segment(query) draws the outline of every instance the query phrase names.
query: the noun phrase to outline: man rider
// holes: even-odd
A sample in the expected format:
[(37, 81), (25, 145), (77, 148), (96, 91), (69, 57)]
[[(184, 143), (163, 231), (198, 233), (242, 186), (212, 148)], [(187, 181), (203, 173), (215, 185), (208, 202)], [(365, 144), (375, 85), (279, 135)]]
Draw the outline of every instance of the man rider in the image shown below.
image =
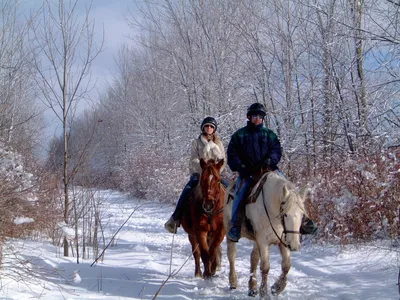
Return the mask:
[(252, 103), (247, 110), (247, 125), (236, 131), (232, 136), (228, 146), (227, 154), (228, 164), (231, 170), (239, 173), (237, 180), (235, 194), (233, 202), (232, 211), (231, 228), (227, 234), (227, 238), (234, 242), (238, 242), (240, 235), (242, 219), (238, 214), (239, 208), (242, 200), (247, 194), (255, 173), (259, 173), (265, 170), (279, 171), (277, 165), (282, 157), (281, 145), (277, 135), (270, 129), (264, 126), (263, 122), (266, 115), (266, 110), (263, 104), (259, 103)]

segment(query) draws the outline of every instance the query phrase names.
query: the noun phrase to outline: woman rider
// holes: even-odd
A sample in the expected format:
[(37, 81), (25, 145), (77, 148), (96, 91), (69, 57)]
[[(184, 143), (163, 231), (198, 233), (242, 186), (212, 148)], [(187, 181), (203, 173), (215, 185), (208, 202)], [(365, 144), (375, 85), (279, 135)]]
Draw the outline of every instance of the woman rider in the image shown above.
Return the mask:
[[(222, 172), (226, 165), (226, 160), (224, 146), (216, 133), (217, 129), (217, 121), (212, 117), (206, 117), (202, 122), (200, 127), (201, 129), (201, 135), (192, 141), (191, 154), (189, 169), (191, 175), (189, 181), (184, 188), (179, 198), (174, 212), (164, 226), (169, 233), (176, 233), (180, 223), (190, 192), (198, 184), (201, 171), (200, 160), (202, 157), (205, 161), (212, 159), (216, 161), (224, 160), (224, 164), (220, 170)], [(222, 182), (225, 187), (229, 184), (223, 178)]]

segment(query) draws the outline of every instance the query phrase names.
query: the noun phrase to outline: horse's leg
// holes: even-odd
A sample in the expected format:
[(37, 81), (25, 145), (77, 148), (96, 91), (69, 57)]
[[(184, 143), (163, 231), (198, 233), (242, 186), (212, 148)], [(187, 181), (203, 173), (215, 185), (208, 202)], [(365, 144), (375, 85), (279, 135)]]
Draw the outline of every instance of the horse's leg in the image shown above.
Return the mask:
[(221, 270), (222, 260), (222, 252), (221, 245), (219, 245), (217, 250), (216, 261), (216, 269), (217, 271)]
[(214, 234), (210, 244), (209, 250), (209, 254), (211, 267), (211, 275), (215, 275), (217, 269), (218, 263), (220, 266), (220, 260), (218, 257), (221, 251), (220, 246), (223, 240), (225, 235), (223, 229), (219, 230), (221, 231), (216, 231)]
[(269, 246), (265, 238), (259, 238), (258, 236), (257, 246), (258, 246), (261, 259), (260, 267), (261, 273), (260, 298), (261, 297), (262, 298), (267, 296), (268, 292), (267, 282), (268, 278), (268, 274), (270, 269), (269, 254)]
[(271, 292), (275, 295), (277, 295), (281, 293), (285, 288), (287, 283), (287, 275), (291, 267), (291, 263), (290, 250), (281, 243), (280, 242), (279, 247), (282, 258), (281, 269), (282, 267), (282, 273), (278, 279), (273, 285), (271, 288)]
[(253, 247), (251, 254), (250, 276), (249, 283), (248, 281), (249, 290), (248, 295), (254, 297), (257, 295), (257, 268), (260, 258), (260, 253), (256, 242), (254, 242)]
[(188, 236), (192, 247), (192, 252), (195, 262), (195, 277), (201, 277), (200, 258), (200, 250), (199, 246), (197, 242), (196, 236), (194, 235), (189, 234)]
[(236, 243), (231, 241), (228, 239), (226, 239), (227, 243), (227, 253), (229, 264), (229, 279), (230, 289), (236, 289), (237, 287), (237, 275), (235, 269), (236, 249)]
[(199, 245), (201, 258), (204, 266), (203, 277), (205, 279), (211, 279), (211, 262), (210, 258), (209, 247), (207, 237), (207, 232), (201, 231), (203, 232), (198, 232), (197, 236), (197, 240)]

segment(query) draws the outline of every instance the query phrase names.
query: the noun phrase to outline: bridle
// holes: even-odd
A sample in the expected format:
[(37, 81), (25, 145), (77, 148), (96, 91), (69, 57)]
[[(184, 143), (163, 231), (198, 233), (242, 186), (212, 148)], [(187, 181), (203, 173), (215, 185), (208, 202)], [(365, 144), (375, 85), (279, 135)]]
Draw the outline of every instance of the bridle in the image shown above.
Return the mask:
[[(283, 236), (286, 241), (286, 234), (290, 233), (295, 234), (299, 234), (300, 236), (300, 231), (288, 230), (286, 229), (285, 220), (285, 214), (283, 213), (283, 209), (282, 204), (283, 206), (284, 202), (281, 203), (280, 208), (281, 224), (283, 225), (283, 229), (284, 229), (281, 236), (279, 236), (273, 225), (270, 217), (264, 200), (263, 201), (264, 208), (266, 213), (271, 227), (274, 233), (280, 242), (281, 243), (287, 248), (290, 249), (290, 246), (283, 241)], [(263, 190), (261, 190), (262, 195), (263, 194)], [(263, 198), (264, 199), (264, 196), (262, 196)]]
[[(202, 197), (203, 198), (202, 207), (202, 212), (208, 216), (208, 220), (210, 225), (212, 224), (212, 217), (217, 215), (223, 212), (224, 207), (222, 206), (220, 209), (216, 210), (214, 209), (218, 206), (218, 202), (220, 198), (221, 188), (221, 180), (220, 176), (218, 176), (213, 172), (211, 172), (213, 176), (215, 176), (217, 179), (215, 183), (217, 186), (214, 193), (212, 189), (211, 190), (212, 185), (211, 183), (209, 184), (207, 189), (204, 189), (202, 185), (201, 187)], [(211, 205), (206, 205), (206, 198), (208, 201), (211, 197), (212, 200)]]

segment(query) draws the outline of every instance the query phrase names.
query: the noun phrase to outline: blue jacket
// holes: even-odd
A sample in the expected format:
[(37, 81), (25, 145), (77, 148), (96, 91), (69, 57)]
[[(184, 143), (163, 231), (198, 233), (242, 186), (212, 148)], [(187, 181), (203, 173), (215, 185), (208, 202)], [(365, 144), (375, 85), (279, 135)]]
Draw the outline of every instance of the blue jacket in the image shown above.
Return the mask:
[(269, 168), (273, 170), (278, 169), (277, 165), (281, 158), (282, 154), (280, 142), (276, 134), (271, 130), (263, 126), (263, 123), (255, 127), (249, 120), (246, 127), (238, 129), (232, 136), (227, 151), (228, 164), (231, 170), (239, 172), (243, 177), (244, 173), (249, 174), (256, 168)]

